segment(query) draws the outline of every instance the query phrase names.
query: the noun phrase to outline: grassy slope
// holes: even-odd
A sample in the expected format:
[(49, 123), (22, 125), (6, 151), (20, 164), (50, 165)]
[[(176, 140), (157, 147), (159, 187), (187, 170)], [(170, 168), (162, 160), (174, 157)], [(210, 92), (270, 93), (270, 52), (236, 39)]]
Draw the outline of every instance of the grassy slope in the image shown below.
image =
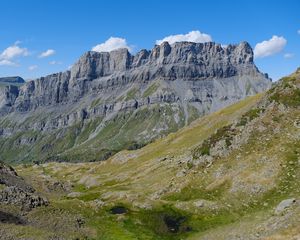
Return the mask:
[[(300, 210), (299, 206), (283, 215), (275, 216), (273, 209), (283, 199), (300, 196), (298, 184), (300, 180), (299, 159), (300, 142), (297, 123), (300, 118), (298, 91), (300, 80), (297, 73), (265, 94), (257, 95), (195, 121), (189, 126), (154, 142), (138, 150), (120, 152), (105, 162), (89, 163), (50, 163), (42, 165), (18, 166), (17, 170), (41, 192), (50, 198), (51, 203), (50, 207), (36, 209), (30, 213), (29, 218), (39, 219), (45, 224), (38, 229), (29, 226), (10, 226), (13, 231), (25, 231), (28, 236), (40, 235), (42, 239), (53, 231), (55, 222), (59, 222), (60, 226), (56, 228), (56, 235), (64, 235), (72, 232), (73, 236), (92, 239), (238, 239), (239, 235), (249, 239), (258, 237), (269, 239), (288, 239), (300, 233), (297, 227)], [(232, 148), (227, 149), (221, 157), (204, 156), (198, 160), (192, 157), (193, 151), (201, 146), (204, 139), (216, 139), (216, 129), (224, 129), (224, 141), (229, 128), (221, 128), (233, 123), (236, 133), (231, 139)], [(177, 233), (171, 233), (164, 222), (166, 215), (177, 219), (184, 216), (185, 220)], [(85, 219), (85, 228), (72, 231), (72, 222), (56, 220), (61, 214), (68, 219), (74, 219), (79, 216)], [(49, 191), (49, 186), (58, 181), (72, 186), (69, 191)], [(124, 215), (110, 215), (109, 208), (120, 204), (128, 208), (129, 212)], [(78, 197), (67, 197), (68, 192), (78, 192)], [(204, 164), (199, 160), (207, 158), (211, 160)], [(258, 115), (258, 108), (263, 109)], [(222, 140), (222, 136), (218, 136), (218, 140)]]

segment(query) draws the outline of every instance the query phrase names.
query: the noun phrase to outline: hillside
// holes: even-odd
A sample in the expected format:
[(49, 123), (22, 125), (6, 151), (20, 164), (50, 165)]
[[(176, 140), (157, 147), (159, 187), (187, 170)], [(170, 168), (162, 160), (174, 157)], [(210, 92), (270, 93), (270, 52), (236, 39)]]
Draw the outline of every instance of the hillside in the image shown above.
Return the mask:
[[(49, 199), (49, 205), (33, 209), (24, 215), (27, 224), (1, 224), (0, 231), (2, 238), (21, 239), (198, 239), (277, 239), (298, 239), (300, 235), (299, 225), (300, 207), (300, 191), (299, 187), (300, 175), (299, 165), (300, 133), (300, 68), (294, 74), (282, 79), (266, 92), (250, 97), (230, 106), (201, 118), (180, 130), (137, 150), (127, 150), (121, 151), (106, 161), (89, 163), (59, 163), (55, 162), (38, 165), (16, 165), (17, 172), (21, 176), (40, 193)], [(1, 204), (0, 206), (14, 215), (22, 214), (19, 209)]]
[(170, 45), (165, 42), (160, 45), (156, 45), (152, 50), (142, 50), (134, 55), (130, 54), (127, 49), (120, 49), (109, 52), (87, 52), (74, 64), (70, 71), (54, 74), (27, 82), (22, 87), (6, 87), (0, 91), (0, 149), (2, 160), (12, 163), (61, 161), (76, 162), (104, 160), (123, 149), (137, 149), (156, 139), (178, 130), (199, 117), (215, 111), (247, 97), (263, 91), (271, 87), (271, 82), (269, 78), (258, 70), (253, 61), (253, 51), (247, 42), (225, 47), (212, 42), (202, 43), (181, 42)]

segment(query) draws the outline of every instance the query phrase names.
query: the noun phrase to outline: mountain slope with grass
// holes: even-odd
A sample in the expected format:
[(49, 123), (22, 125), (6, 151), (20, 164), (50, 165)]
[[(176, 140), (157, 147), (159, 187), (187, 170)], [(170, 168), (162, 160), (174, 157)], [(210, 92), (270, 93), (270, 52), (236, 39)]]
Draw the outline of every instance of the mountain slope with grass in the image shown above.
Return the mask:
[[(300, 205), (300, 87), (300, 68), (294, 74), (282, 79), (266, 92), (245, 99), (221, 110), (200, 118), (184, 128), (137, 150), (123, 150), (111, 157), (107, 161), (87, 163), (65, 163), (25, 164), (16, 166), (16, 170), (28, 183), (49, 200), (49, 205), (35, 208), (23, 215), (28, 223), (22, 225), (1, 223), (1, 236), (10, 236), (14, 239), (181, 239), (266, 239), (297, 239), (300, 235), (299, 227)], [(12, 207), (10, 211), (21, 211)]]

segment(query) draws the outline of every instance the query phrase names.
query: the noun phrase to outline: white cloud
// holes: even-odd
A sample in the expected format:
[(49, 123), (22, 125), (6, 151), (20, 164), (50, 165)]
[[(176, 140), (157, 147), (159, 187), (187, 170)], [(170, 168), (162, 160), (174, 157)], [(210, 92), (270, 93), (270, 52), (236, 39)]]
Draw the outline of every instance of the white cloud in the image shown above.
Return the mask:
[(49, 64), (52, 65), (61, 65), (62, 63), (63, 62), (55, 61), (50, 61)]
[(284, 58), (289, 59), (289, 58), (293, 58), (294, 56), (294, 54), (292, 53), (286, 53), (285, 55), (284, 53)]
[(16, 66), (16, 63), (13, 62), (9, 60), (5, 59), (1, 60), (0, 61), (0, 66)]
[(158, 44), (158, 45), (165, 41), (166, 41), (170, 44), (172, 44), (176, 42), (180, 42), (184, 41), (200, 43), (206, 42), (210, 42), (212, 41), (212, 37), (209, 35), (201, 32), (197, 30), (198, 31), (190, 31), (190, 32), (186, 34), (182, 34), (172, 35), (166, 37), (160, 40), (156, 40), (156, 44)]
[(20, 47), (17, 45), (21, 42), (20, 41), (16, 41), (14, 45), (10, 46), (3, 50), (1, 54), (0, 55), (0, 65), (3, 66), (17, 66), (19, 65), (12, 60), (14, 59), (21, 56), (27, 56), (29, 55), (29, 51), (25, 48)]
[(300, 28), (297, 32), (300, 36)]
[(261, 58), (273, 55), (283, 50), (287, 42), (287, 40), (283, 37), (281, 36), (279, 37), (275, 35), (269, 40), (263, 41), (264, 42), (257, 43), (254, 49), (254, 57), (257, 58)]
[(0, 55), (0, 60), (10, 60), (16, 57), (21, 56), (28, 56), (29, 54), (28, 50), (26, 48), (22, 48), (17, 45), (13, 45), (5, 49)]
[(33, 66), (29, 66), (28, 69), (29, 71), (33, 71), (37, 69), (39, 67), (36, 65), (31, 65)]
[(51, 49), (49, 49), (43, 52), (39, 55), (39, 58), (43, 58), (48, 57), (54, 54), (55, 54), (55, 50)]
[(92, 48), (92, 51), (101, 52), (109, 52), (116, 49), (122, 48), (126, 48), (130, 51), (132, 50), (130, 46), (127, 43), (126, 39), (117, 37), (111, 37), (103, 43), (97, 45)]
[(20, 40), (16, 40), (18, 41), (15, 41), (14, 45), (18, 45), (22, 43)]

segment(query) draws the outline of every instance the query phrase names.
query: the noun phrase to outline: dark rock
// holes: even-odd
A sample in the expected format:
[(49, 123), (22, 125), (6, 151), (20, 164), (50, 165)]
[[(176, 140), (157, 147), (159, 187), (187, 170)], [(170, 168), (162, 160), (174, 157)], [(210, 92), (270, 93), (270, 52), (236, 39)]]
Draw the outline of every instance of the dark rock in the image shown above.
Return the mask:
[(0, 184), (3, 184), (9, 187), (16, 187), (24, 191), (32, 193), (34, 192), (34, 189), (29, 185), (25, 182), (23, 178), (19, 177), (13, 168), (0, 162)]
[[(179, 232), (180, 228), (185, 221), (186, 221), (186, 217), (182, 216), (175, 216), (165, 215), (163, 219), (167, 227), (170, 232), (175, 233)], [(191, 228), (188, 228), (189, 232), (190, 231), (189, 229)], [(185, 229), (187, 229), (186, 227)]]
[(47, 206), (49, 202), (45, 199), (39, 196), (29, 192), (27, 192), (17, 187), (13, 186), (14, 187), (7, 187), (0, 192), (0, 203), (17, 205), (21, 206), (24, 210), (30, 210), (37, 207), (42, 206)]
[(24, 225), (25, 223), (25, 221), (21, 218), (17, 216), (12, 215), (11, 213), (7, 213), (2, 211), (0, 211), (0, 223), (4, 223), (20, 225)]
[(76, 221), (77, 227), (80, 228), (85, 224), (85, 223), (84, 219), (80, 218), (77, 218)]
[(34, 193), (36, 191), (32, 187), (25, 182), (23, 178), (19, 177), (13, 168), (4, 164), (0, 162), (0, 184), (4, 184), (6, 186), (0, 193), (0, 203), (7, 204), (11, 204), (21, 206), (25, 210), (29, 210), (40, 206), (44, 206), (48, 205), (48, 201), (44, 198), (41, 197)]

